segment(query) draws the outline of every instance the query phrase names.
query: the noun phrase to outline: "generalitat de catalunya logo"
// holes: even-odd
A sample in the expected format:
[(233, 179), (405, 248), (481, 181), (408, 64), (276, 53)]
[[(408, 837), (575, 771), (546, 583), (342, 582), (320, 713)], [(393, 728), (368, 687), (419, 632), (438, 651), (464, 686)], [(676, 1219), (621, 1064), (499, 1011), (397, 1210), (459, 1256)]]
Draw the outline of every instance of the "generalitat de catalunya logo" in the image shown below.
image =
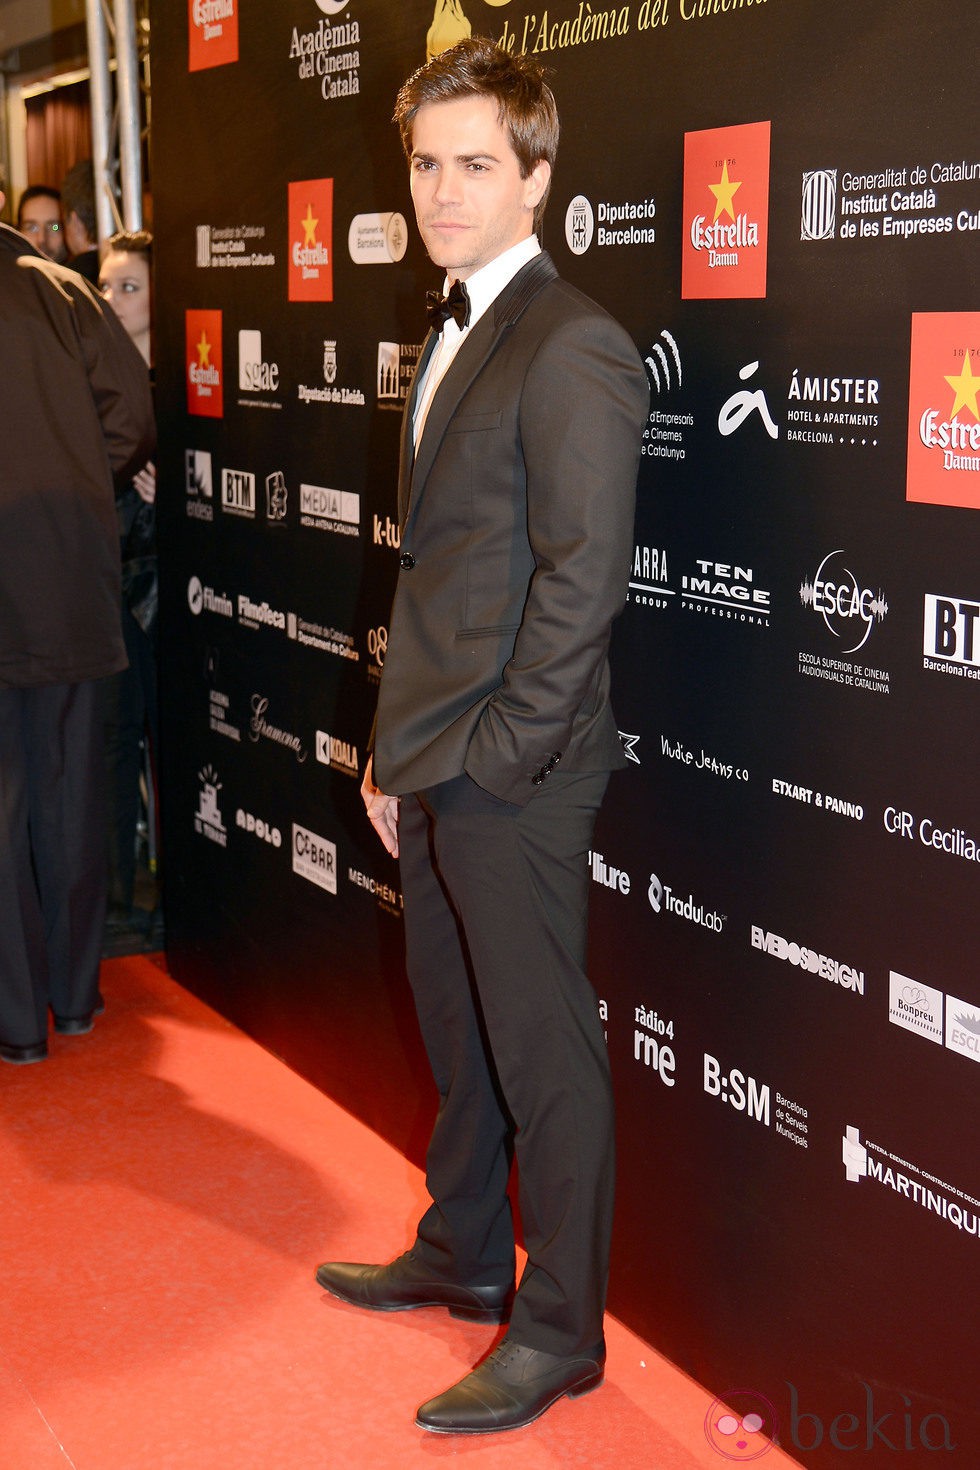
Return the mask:
[(185, 355), (187, 378), (187, 398), (188, 412), (193, 415), (219, 418), (223, 416), (222, 327), (222, 311), (212, 309), (188, 309), (185, 314)]
[(682, 295), (684, 299), (763, 298), (766, 294), (768, 236), (770, 125), (769, 121), (687, 133), (685, 139), (683, 206)]
[(980, 312), (964, 313), (915, 313), (912, 319), (907, 475), (907, 501), (980, 509)]
[(333, 300), (333, 178), (288, 183), (288, 300), (298, 302), (325, 302)]
[(188, 0), (189, 34), (188, 70), (192, 72), (239, 61), (238, 0)]

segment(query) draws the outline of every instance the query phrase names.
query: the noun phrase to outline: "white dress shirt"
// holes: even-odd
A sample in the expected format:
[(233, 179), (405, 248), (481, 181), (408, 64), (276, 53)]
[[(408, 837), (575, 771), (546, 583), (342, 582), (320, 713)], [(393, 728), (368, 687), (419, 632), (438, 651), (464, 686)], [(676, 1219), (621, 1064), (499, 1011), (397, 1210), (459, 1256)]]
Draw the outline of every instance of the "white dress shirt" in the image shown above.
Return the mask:
[[(469, 277), (465, 283), (470, 302), (470, 316), (468, 325), (461, 329), (453, 317), (449, 317), (442, 327), (440, 338), (431, 355), (419, 388), (413, 422), (414, 446), (418, 446), (433, 397), (466, 337), (518, 271), (541, 251), (537, 236), (533, 234), (504, 252)], [(443, 295), (447, 294), (451, 283), (447, 275), (443, 287)]]

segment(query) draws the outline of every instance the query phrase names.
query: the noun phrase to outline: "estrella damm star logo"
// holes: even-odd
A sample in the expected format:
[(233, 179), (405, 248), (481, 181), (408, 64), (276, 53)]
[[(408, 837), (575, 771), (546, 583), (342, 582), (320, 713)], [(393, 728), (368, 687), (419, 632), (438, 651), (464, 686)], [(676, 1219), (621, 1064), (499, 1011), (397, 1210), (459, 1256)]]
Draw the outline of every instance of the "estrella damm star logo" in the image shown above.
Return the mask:
[(917, 313), (912, 316), (906, 500), (910, 501), (980, 509), (980, 312), (955, 313)]
[(193, 415), (218, 418), (223, 417), (222, 327), (222, 311), (213, 309), (192, 309), (185, 312), (185, 353), (187, 398), (188, 412)]
[(757, 298), (766, 296), (768, 239), (770, 122), (758, 122), (685, 134), (683, 205), (682, 298), (689, 299)]
[(299, 302), (333, 301), (333, 179), (318, 179), (288, 183), (288, 300)]

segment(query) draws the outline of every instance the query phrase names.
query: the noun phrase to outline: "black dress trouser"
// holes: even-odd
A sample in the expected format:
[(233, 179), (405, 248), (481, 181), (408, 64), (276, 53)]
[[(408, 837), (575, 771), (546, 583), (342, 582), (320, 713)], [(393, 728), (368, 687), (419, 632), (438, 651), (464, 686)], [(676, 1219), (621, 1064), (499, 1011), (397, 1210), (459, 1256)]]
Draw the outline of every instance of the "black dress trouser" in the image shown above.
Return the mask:
[(414, 1252), (437, 1273), (452, 1280), (482, 1284), (507, 1283), (514, 1272), (514, 1236), (507, 1193), (511, 1136), (517, 1159), (520, 1209), (528, 1260), (514, 1304), (509, 1335), (524, 1345), (566, 1357), (601, 1342), (612, 1216), (614, 1171), (613, 1110), (609, 1065), (595, 993), (585, 973), (589, 848), (608, 774), (554, 773), (525, 808), (500, 800), (463, 775), (403, 799), (399, 826), (408, 969), (422, 1032), (439, 1095), (439, 1109), (427, 1156), (427, 1183), (433, 1202), (420, 1223)]
[(56, 1016), (83, 1017), (96, 1007), (106, 888), (103, 730), (100, 684), (90, 681), (77, 684), (0, 690), (0, 1042), (29, 1047), (47, 1039), (49, 1003)]

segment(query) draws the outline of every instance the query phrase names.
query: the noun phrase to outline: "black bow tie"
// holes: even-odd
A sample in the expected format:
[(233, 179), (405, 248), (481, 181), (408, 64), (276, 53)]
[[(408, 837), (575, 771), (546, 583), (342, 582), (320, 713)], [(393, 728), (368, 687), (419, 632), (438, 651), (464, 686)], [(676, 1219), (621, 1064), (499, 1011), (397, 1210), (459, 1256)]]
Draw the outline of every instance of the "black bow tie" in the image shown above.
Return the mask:
[(461, 331), (469, 325), (470, 309), (470, 301), (465, 285), (461, 280), (454, 280), (448, 295), (444, 297), (437, 291), (427, 291), (426, 296), (426, 305), (429, 322), (434, 330), (441, 332), (443, 326), (450, 316), (454, 318)]

